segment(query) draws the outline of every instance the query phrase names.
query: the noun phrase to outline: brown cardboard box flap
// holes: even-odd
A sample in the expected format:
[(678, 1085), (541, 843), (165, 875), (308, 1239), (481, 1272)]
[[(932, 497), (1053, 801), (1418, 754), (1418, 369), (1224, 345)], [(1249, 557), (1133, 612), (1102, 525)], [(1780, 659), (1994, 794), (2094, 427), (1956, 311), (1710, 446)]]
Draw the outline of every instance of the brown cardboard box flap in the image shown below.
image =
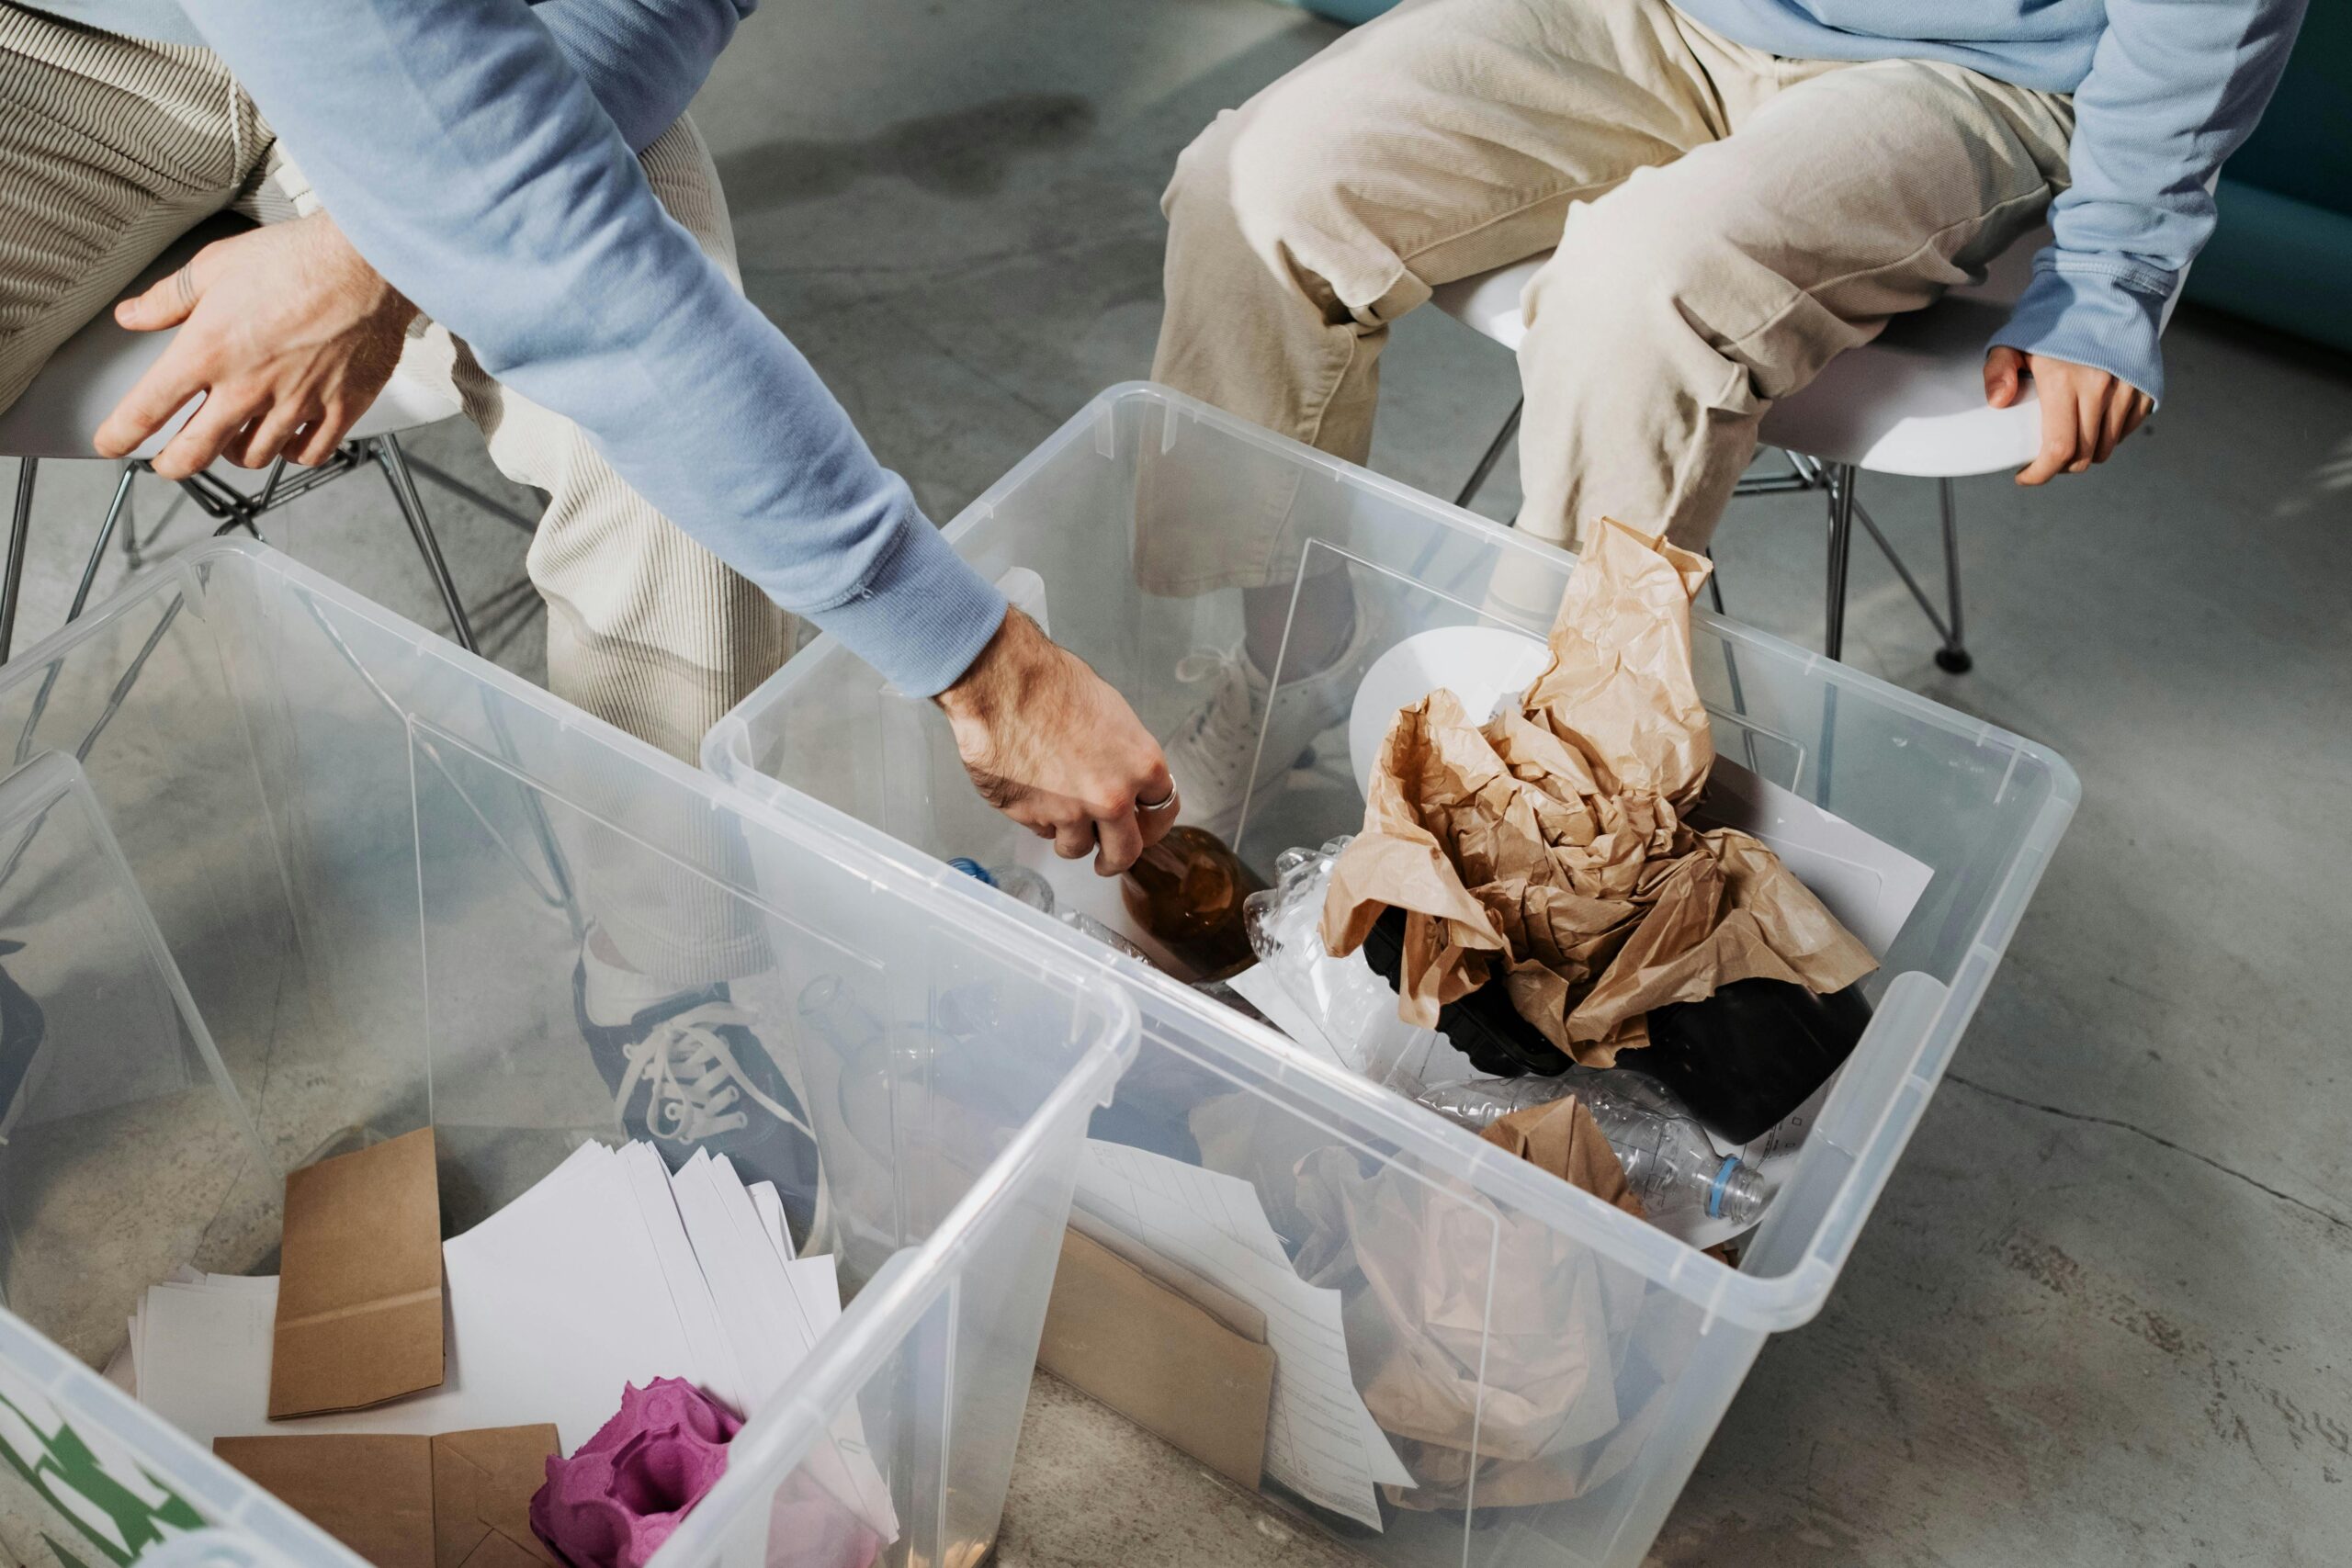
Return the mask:
[(1208, 1311), (1081, 1233), (1066, 1231), (1038, 1358), (1040, 1366), (1245, 1488), (1256, 1490), (1262, 1472), (1275, 1359), (1272, 1348), (1237, 1333)]
[(268, 1416), (273, 1418), (368, 1407), (440, 1384), (444, 1380), (444, 1328), (439, 1217), (433, 1132), (428, 1128), (294, 1171), (287, 1178), (282, 1256), (274, 1333)]
[(560, 1561), (534, 1534), (527, 1517), (530, 1499), (546, 1481), (546, 1460), (560, 1451), (558, 1431), (551, 1424), (454, 1432), (433, 1438), (434, 1507), (436, 1568), (496, 1568), (504, 1563), (536, 1562), (557, 1568)]
[(1070, 1225), (1088, 1242), (1101, 1247), (1197, 1307), (1245, 1340), (1262, 1344), (1268, 1340), (1264, 1311), (1112, 1225), (1073, 1213)]
[(298, 1437), (220, 1438), (213, 1448), (219, 1457), (378, 1568), (435, 1568), (431, 1439), (418, 1435), (322, 1434)]
[(541, 1425), (462, 1431), (436, 1436), (340, 1434), (218, 1438), (213, 1449), (220, 1457), (379, 1568), (554, 1568), (560, 1562), (532, 1532), (527, 1519), (530, 1497), (544, 1483), (546, 1459), (560, 1451), (556, 1427)]

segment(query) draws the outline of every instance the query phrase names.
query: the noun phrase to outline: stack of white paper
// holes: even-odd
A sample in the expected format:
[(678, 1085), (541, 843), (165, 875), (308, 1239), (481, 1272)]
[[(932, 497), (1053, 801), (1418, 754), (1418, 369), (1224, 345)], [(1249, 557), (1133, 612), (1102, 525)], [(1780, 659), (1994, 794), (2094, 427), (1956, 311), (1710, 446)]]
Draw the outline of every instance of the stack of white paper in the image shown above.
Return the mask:
[[(489, 1220), (444, 1244), (447, 1360), (442, 1387), (371, 1409), (272, 1422), (266, 1416), (277, 1280), (203, 1274), (186, 1269), (145, 1292), (130, 1325), (131, 1381), (138, 1398), (204, 1445), (218, 1437), (323, 1432), (422, 1433), (552, 1422), (570, 1453), (617, 1411), (624, 1384), (683, 1377), (746, 1416), (782, 1390), (842, 1310), (832, 1257), (796, 1258), (773, 1184), (744, 1185), (728, 1159), (698, 1151), (673, 1175), (652, 1145), (635, 1142), (617, 1150), (592, 1142)], [(809, 1462), (814, 1477), (888, 1540), (897, 1538), (895, 1512), (853, 1420)]]

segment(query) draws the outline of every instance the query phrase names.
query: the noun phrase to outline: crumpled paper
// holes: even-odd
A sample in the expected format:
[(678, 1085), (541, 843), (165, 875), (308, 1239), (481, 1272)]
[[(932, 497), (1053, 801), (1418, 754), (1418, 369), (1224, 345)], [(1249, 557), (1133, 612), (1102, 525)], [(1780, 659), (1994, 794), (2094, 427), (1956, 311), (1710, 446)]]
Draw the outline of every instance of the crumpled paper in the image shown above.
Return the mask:
[(626, 1383), (619, 1411), (568, 1459), (551, 1456), (546, 1461), (547, 1483), (532, 1496), (529, 1517), (533, 1531), (572, 1568), (641, 1568), (726, 1470), (727, 1444), (741, 1427), (741, 1419), (693, 1384), (676, 1378), (655, 1378), (643, 1389)]
[[(1366, 1168), (1351, 1151), (1328, 1145), (1298, 1161), (1296, 1200), (1307, 1230), (1296, 1263), (1310, 1283), (1341, 1289), (1353, 1374), (1366, 1405), (1416, 1479), (1413, 1487), (1387, 1487), (1389, 1500), (1410, 1509), (1532, 1506), (1578, 1496), (1618, 1474), (1637, 1453), (1659, 1417), (1664, 1390), (1686, 1351), (1667, 1330), (1679, 1316), (1642, 1313), (1647, 1282), (1535, 1219), (1497, 1208), (1463, 1185), (1384, 1161)], [(1571, 1097), (1498, 1118), (1480, 1136), (1634, 1214), (1643, 1213), (1613, 1151), (1581, 1102)]]
[(1516, 1010), (1555, 1047), (1583, 1066), (1609, 1067), (1619, 1051), (1646, 1045), (1645, 1014), (1663, 1003), (1702, 1000), (1732, 980), (1765, 976), (1834, 993), (1875, 969), (1876, 960), (1757, 839), (1734, 829), (1695, 830), (1686, 818), (1702, 795), (1715, 754), (1690, 662), (1689, 604), (1712, 569), (1708, 560), (1607, 518), (1592, 532), (1549, 639), (1553, 660), (1515, 709), (1476, 725), (1447, 689), (1399, 711), (1385, 740), (1361, 831), (1335, 864), (1322, 919), (1324, 943), (1337, 956), (1354, 952), (1387, 907), (1408, 910), (1398, 1014), (1407, 1023), (1434, 1028), (1440, 1008), (1501, 975)]

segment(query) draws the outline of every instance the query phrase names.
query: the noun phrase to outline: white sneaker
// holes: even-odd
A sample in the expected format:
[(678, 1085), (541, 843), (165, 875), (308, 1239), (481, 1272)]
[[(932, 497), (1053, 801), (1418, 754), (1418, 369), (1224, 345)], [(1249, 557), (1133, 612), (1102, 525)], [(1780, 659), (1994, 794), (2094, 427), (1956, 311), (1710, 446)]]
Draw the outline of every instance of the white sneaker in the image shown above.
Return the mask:
[(1271, 676), (1257, 668), (1243, 647), (1197, 651), (1180, 662), (1176, 673), (1184, 683), (1208, 682), (1209, 689), (1199, 705), (1185, 716), (1163, 745), (1167, 762), (1182, 800), (1181, 819), (1206, 829), (1231, 844), (1250, 794), (1293, 769), (1322, 733), (1345, 722), (1376, 636), (1376, 616), (1369, 603), (1356, 602), (1354, 628), (1347, 645), (1324, 669), (1273, 688)]

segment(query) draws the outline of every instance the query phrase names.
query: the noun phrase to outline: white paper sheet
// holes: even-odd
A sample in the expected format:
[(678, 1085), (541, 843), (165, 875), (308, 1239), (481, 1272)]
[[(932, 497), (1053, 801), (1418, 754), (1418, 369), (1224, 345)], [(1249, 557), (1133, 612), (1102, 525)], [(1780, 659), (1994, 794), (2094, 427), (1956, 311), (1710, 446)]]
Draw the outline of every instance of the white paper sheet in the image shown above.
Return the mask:
[(1250, 1182), (1125, 1145), (1090, 1140), (1076, 1184), (1082, 1203), (1142, 1244), (1262, 1310), (1276, 1363), (1266, 1448), (1266, 1471), (1278, 1482), (1320, 1506), (1380, 1529), (1377, 1484), (1410, 1484), (1412, 1478), (1361, 1400), (1348, 1359), (1340, 1292), (1310, 1286), (1297, 1277)]
[(1775, 852), (1786, 867), (1875, 955), (1883, 959), (1934, 876), (1931, 867), (1806, 800), (1719, 755), (1712, 771), (1703, 809), (1693, 818), (1702, 824), (1735, 828), (1751, 834)]
[(748, 1388), (731, 1342), (721, 1323), (711, 1288), (696, 1258), (678, 1211), (665, 1164), (650, 1145), (634, 1141), (618, 1154), (644, 1218), (662, 1275), (677, 1312), (699, 1386), (740, 1412), (748, 1409)]
[[(754, 1201), (728, 1161), (698, 1150), (671, 1179), (678, 1207), (756, 1404), (783, 1388), (841, 1311), (831, 1256), (786, 1264), (758, 1215)], [(812, 1477), (840, 1502), (853, 1509), (888, 1540), (898, 1536), (897, 1517), (886, 1486), (873, 1463), (854, 1409), (836, 1427), (834, 1441), (812, 1452), (807, 1460)]]
[(654, 1378), (681, 1375), (701, 1383), (708, 1371), (698, 1363), (621, 1155), (593, 1144), (519, 1200), (443, 1247), (450, 1325), (449, 1371), (466, 1404), (467, 1427), (554, 1422), (566, 1453), (584, 1442), (617, 1410), (624, 1382), (643, 1386)]
[(1272, 1027), (1317, 1058), (1330, 1061), (1350, 1071), (1360, 1070), (1329, 1037), (1314, 1016), (1293, 998), (1267, 964), (1258, 964), (1228, 977), (1227, 985), (1259, 1010)]
[(215, 1437), (268, 1431), (266, 1403), (276, 1304), (276, 1279), (271, 1277), (266, 1290), (218, 1290), (178, 1282), (161, 1283), (145, 1292), (141, 1307), (138, 1398), (206, 1448)]
[(797, 1255), (791, 1240), (780, 1194), (774, 1182), (763, 1180), (752, 1184), (748, 1189), (760, 1216), (769, 1232), (783, 1260), (788, 1263), (794, 1261)]

